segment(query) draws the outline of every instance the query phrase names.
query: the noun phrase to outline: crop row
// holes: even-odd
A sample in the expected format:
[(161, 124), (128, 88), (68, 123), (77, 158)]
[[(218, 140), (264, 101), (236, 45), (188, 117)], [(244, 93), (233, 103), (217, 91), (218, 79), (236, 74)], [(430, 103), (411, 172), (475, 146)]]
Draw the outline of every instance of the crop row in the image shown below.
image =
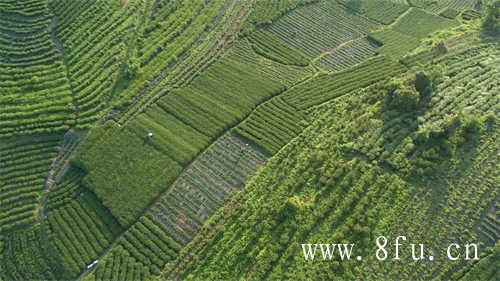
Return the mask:
[(283, 146), (302, 131), (304, 122), (306, 118), (305, 114), (300, 111), (289, 104), (281, 98), (277, 97), (261, 105), (245, 120), (236, 128), (235, 133), (258, 145), (271, 155), (275, 153)]
[(416, 0), (409, 0), (408, 2), (412, 5), (425, 9), (432, 12), (437, 13), (447, 8), (451, 8), (458, 11), (462, 11), (468, 9), (481, 8), (480, 3), (478, 7), (478, 1), (474, 0), (448, 0), (438, 1)]
[(358, 89), (366, 87), (377, 81), (381, 80), (389, 75), (394, 75), (404, 70), (404, 66), (399, 63), (387, 59), (383, 56), (377, 56), (342, 72), (318, 76), (304, 83), (299, 85), (284, 93), (283, 98), (289, 103), (299, 109), (304, 110), (320, 104), (332, 99), (352, 92)]
[[(111, 243), (114, 237), (119, 233), (120, 229), (119, 225), (107, 210), (100, 203), (94, 195), (87, 191), (80, 189), (77, 195), (70, 194), (67, 198), (67, 203), (49, 211), (47, 215), (47, 222), (49, 229), (49, 239), (62, 259), (64, 268), (73, 276), (75, 276), (100, 255)], [(60, 186), (55, 186), (55, 192), (59, 188), (66, 189), (67, 183)], [(74, 182), (73, 176), (66, 181)]]
[[(216, 61), (223, 53), (231, 42), (235, 37), (249, 10), (251, 2), (231, 1), (227, 1), (219, 11), (213, 22), (213, 27), (206, 31), (193, 45), (190, 50), (179, 57), (177, 61), (169, 66), (167, 71), (162, 71), (151, 83), (144, 87), (139, 92), (134, 93), (133, 102), (121, 116), (119, 122), (123, 123), (140, 113), (147, 107), (159, 98), (167, 93), (173, 88), (177, 88), (187, 84), (202, 72), (207, 67)], [(160, 12), (153, 7), (151, 12), (153, 17), (158, 17)], [(145, 32), (149, 32), (151, 28), (158, 28), (154, 23), (150, 29), (151, 22), (145, 28)], [(163, 17), (168, 16), (163, 14), (165, 9), (161, 8)], [(169, 5), (176, 2), (169, 2)]]
[(346, 8), (362, 14), (376, 21), (386, 25), (391, 23), (395, 21), (402, 13), (406, 11), (409, 7), (405, 1), (383, 0), (374, 1), (368, 0), (353, 1), (345, 0), (339, 0), (340, 3), (346, 6)]
[(18, 226), (32, 223), (35, 219), (35, 211), (37, 204), (41, 197), (41, 192), (44, 188), (45, 181), (52, 159), (57, 155), (57, 147), (60, 141), (59, 136), (43, 136), (36, 138), (8, 138), (0, 142), (0, 182), (3, 182), (0, 186), (0, 232), (14, 229)]
[(113, 86), (117, 79), (121, 70), (121, 66), (126, 54), (126, 47), (123, 43), (126, 32), (133, 24), (133, 16), (138, 8), (138, 1), (128, 1), (127, 7), (121, 9), (118, 5), (114, 6), (104, 1), (99, 1), (89, 5), (84, 2), (52, 1), (51, 6), (56, 15), (55, 26), (55, 34), (60, 41), (65, 54), (69, 77), (75, 97), (75, 101), (78, 112), (78, 123), (85, 127), (97, 120), (106, 111)]
[(1, 266), (0, 279), (7, 280), (31, 280), (43, 278), (49, 280), (54, 280), (63, 278), (57, 266), (47, 253), (47, 246), (42, 236), (42, 230), (38, 227), (27, 230), (12, 233), (7, 236), (0, 255), (0, 262)]
[(329, 70), (334, 72), (343, 70), (351, 67), (359, 63), (376, 54), (377, 54), (377, 49), (379, 46), (377, 43), (372, 41), (365, 38), (361, 38), (351, 42), (349, 42), (344, 45), (340, 46), (324, 56), (318, 61), (318, 65)]
[[(361, 37), (370, 31), (378, 27), (378, 24), (371, 20), (348, 11), (346, 8), (333, 1), (321, 1), (321, 2), (297, 8), (279, 19), (268, 27), (271, 34), (301, 51), (311, 58), (316, 56), (321, 53), (337, 46), (344, 42)], [(317, 34), (323, 34), (318, 37)]]
[[(3, 1), (5, 5), (1, 12), (0, 29), (0, 89), (3, 93), (0, 99), (0, 105), (3, 109), (0, 115), (0, 136), (9, 136), (28, 133), (50, 132), (64, 130), (74, 123), (74, 107), (72, 103), (72, 96), (61, 54), (52, 39), (50, 32), (50, 12), (45, 1), (36, 0), (26, 4), (14, 3)], [(40, 9), (27, 12), (29, 7), (36, 7)]]
[(252, 33), (250, 37), (250, 41), (252, 44), (252, 46), (256, 52), (265, 57), (279, 62), (285, 64), (304, 66), (308, 65), (309, 61), (307, 57), (298, 50), (287, 44), (286, 44), (279, 39), (270, 34), (268, 31), (263, 30), (259, 30)]
[[(196, 42), (204, 33), (207, 28), (213, 23), (220, 9), (221, 9), (225, 1), (219, 0), (207, 2), (179, 2), (178, 5), (185, 6), (185, 9), (179, 8), (175, 10), (186, 14), (187, 18), (178, 22), (176, 16), (167, 18), (167, 23), (164, 24), (166, 29), (173, 25), (176, 30), (171, 32), (171, 36), (167, 36), (166, 41), (155, 42), (159, 38), (163, 38), (164, 28), (159, 28), (157, 32), (153, 31), (140, 39), (144, 42), (140, 45), (155, 49), (151, 54), (144, 52), (140, 74), (134, 79), (130, 81), (125, 90), (120, 93), (119, 100), (120, 103), (126, 103), (139, 91), (164, 78), (167, 70), (181, 58)], [(163, 34), (157, 37), (158, 32)], [(139, 48), (138, 52), (143, 52)], [(152, 43), (147, 43), (152, 40)]]
[(101, 281), (105, 280), (122, 281), (151, 280), (151, 275), (147, 267), (138, 262), (120, 245), (118, 245), (112, 249), (110, 253), (104, 259), (100, 260), (95, 270), (91, 273), (83, 278), (84, 281)]
[(260, 0), (255, 1), (253, 10), (248, 19), (253, 23), (260, 25), (270, 24), (282, 15), (298, 6), (307, 4), (317, 1), (315, 0), (280, 0), (272, 1)]

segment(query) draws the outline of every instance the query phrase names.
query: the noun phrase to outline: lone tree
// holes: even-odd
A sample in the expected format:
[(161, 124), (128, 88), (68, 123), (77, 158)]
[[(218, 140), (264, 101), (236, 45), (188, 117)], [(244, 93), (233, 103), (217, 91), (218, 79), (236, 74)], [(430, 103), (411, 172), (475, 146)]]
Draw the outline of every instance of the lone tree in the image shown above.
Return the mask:
[(500, 35), (500, 0), (496, 0), (488, 6), (488, 9), (487, 14), (483, 22), (483, 30), (487, 33), (495, 35)]
[(392, 78), (386, 86), (388, 99), (387, 102), (390, 107), (400, 111), (412, 111), (418, 108), (420, 102), (430, 96), (433, 90), (433, 84), (432, 80), (428, 74), (422, 71), (420, 71), (414, 74), (405, 75), (401, 77)]

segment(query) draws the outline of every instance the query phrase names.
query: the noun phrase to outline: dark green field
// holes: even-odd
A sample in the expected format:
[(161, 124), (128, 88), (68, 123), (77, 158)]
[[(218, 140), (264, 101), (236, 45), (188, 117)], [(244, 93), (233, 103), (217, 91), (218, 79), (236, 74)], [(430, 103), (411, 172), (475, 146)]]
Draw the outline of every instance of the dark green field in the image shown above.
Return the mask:
[[(439, 280), (500, 280), (500, 193), (498, 168), (500, 164), (500, 0), (12, 0), (0, 0), (0, 281), (35, 280)], [(305, 260), (302, 243), (356, 243), (350, 260), (324, 259), (318, 249), (315, 260)], [(388, 237), (388, 259), (382, 260), (375, 255), (378, 236)], [(424, 259), (415, 259), (409, 243), (426, 245)], [(477, 245), (477, 258), (465, 259), (465, 244)], [(460, 258), (450, 259), (449, 244), (461, 245)], [(396, 236), (406, 236), (399, 250), (399, 259), (394, 259)]]

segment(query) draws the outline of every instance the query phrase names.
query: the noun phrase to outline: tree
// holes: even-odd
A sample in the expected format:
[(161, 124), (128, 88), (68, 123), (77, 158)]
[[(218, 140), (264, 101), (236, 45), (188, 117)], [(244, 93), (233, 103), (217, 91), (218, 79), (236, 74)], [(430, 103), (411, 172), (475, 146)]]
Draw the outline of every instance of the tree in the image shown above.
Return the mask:
[(425, 97), (429, 95), (432, 91), (433, 89), (433, 85), (432, 81), (428, 75), (424, 72), (420, 71), (416, 73), (415, 78), (415, 86), (416, 90), (420, 93), (421, 97)]
[(135, 59), (132, 58), (127, 61), (125, 72), (126, 76), (129, 80), (130, 80), (134, 78), (137, 74), (139, 72), (140, 66), (139, 62)]
[(500, 35), (500, 0), (498, 0), (488, 6), (488, 9), (487, 14), (483, 22), (483, 30), (487, 33), (495, 35)]
[(346, 2), (346, 6), (349, 10), (354, 11), (360, 11), (361, 7), (361, 0), (349, 0)]

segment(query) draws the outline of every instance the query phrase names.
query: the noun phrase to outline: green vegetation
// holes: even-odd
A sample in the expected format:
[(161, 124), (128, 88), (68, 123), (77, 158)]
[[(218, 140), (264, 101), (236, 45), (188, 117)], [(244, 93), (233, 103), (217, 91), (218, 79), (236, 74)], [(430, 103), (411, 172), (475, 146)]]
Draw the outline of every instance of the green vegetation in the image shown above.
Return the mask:
[(89, 264), (97, 258), (99, 254), (110, 245), (114, 238), (121, 230), (118, 223), (91, 192), (81, 187), (81, 181), (82, 175), (80, 171), (71, 170), (67, 174), (66, 178), (61, 182), (61, 186), (55, 186), (55, 196), (50, 198), (47, 206), (51, 207), (47, 215), (48, 238), (61, 258), (61, 264), (72, 276), (76, 276)]
[(84, 185), (93, 191), (124, 227), (131, 224), (145, 207), (164, 189), (165, 185), (172, 181), (182, 167), (163, 152), (156, 149), (151, 142), (147, 141), (146, 133), (141, 137), (127, 130), (122, 130), (110, 123), (107, 131), (105, 127), (93, 130), (89, 138), (93, 140), (84, 144), (75, 163), (87, 173), (84, 179)]
[(449, 28), (458, 24), (458, 22), (431, 14), (419, 9), (412, 8), (401, 18), (388, 29), (381, 30), (370, 34), (370, 37), (384, 45), (380, 49), (380, 53), (385, 54), (394, 58), (399, 58), (419, 46), (421, 40), (437, 30)]
[[(106, 255), (105, 259), (114, 259), (117, 251), (142, 265), (151, 273), (158, 275), (166, 264), (173, 261), (178, 255), (182, 247), (196, 235), (203, 225), (225, 202), (231, 195), (241, 189), (247, 179), (266, 160), (264, 155), (238, 138), (227, 134), (219, 139), (190, 165), (186, 170), (182, 172), (179, 178), (165, 194), (125, 233), (118, 246)], [(106, 262), (99, 265), (90, 280), (97, 280), (110, 267)], [(128, 272), (129, 265), (123, 263), (115, 266), (113, 272)]]
[[(253, 0), (249, 1), (227, 0), (158, 0), (28, 1), (0, 0), (0, 280), (311, 280), (499, 280), (497, 267), (500, 232), (498, 193), (498, 111), (500, 84), (500, 46), (497, 39), (498, 1), (454, 0)], [(431, 261), (412, 261), (409, 251), (400, 253), (404, 262), (375, 260), (375, 237), (406, 235), (409, 241), (432, 246), (425, 251), (438, 258)], [(355, 255), (363, 256), (361, 261), (305, 262), (299, 244), (356, 242)], [(479, 261), (444, 260), (448, 243), (479, 243)]]
[(57, 260), (54, 260), (50, 253), (49, 245), (44, 238), (42, 229), (39, 226), (32, 229), (10, 233), (5, 240), (0, 259), (1, 264), (0, 269), (2, 270), (0, 277), (6, 280), (36, 280), (41, 278), (49, 280), (56, 280), (68, 277), (60, 267)]
[(258, 30), (260, 31), (253, 32), (250, 38), (250, 42), (252, 43), (252, 46), (257, 53), (263, 56), (281, 63), (294, 65), (305, 66), (309, 64), (308, 58), (298, 50), (285, 44), (278, 39), (272, 36), (270, 33), (263, 30)]
[[(372, 20), (348, 11), (345, 7), (338, 4), (334, 1), (320, 1), (322, 2), (300, 7), (288, 13), (267, 28), (270, 33), (277, 38), (299, 50), (308, 56), (312, 58), (318, 55), (322, 52), (334, 48), (344, 42), (350, 40), (358, 38), (377, 28), (379, 24)], [(321, 37), (316, 35), (321, 33)]]
[[(321, 279), (350, 280), (360, 278), (368, 280), (404, 278), (442, 279), (459, 269), (460, 261), (439, 260), (434, 267), (428, 267), (404, 254), (407, 262), (401, 264), (396, 261), (377, 262), (371, 254), (376, 248), (373, 241), (378, 235), (400, 235), (401, 231), (416, 241), (431, 241), (440, 255), (446, 255), (446, 244), (456, 241), (479, 241), (472, 227), (483, 220), (481, 214), (490, 211), (496, 202), (498, 173), (494, 172), (498, 159), (497, 118), (492, 119), (489, 126), (485, 118), (496, 109), (488, 103), (494, 96), (486, 97), (470, 106), (475, 97), (463, 98), (477, 91), (468, 87), (460, 97), (446, 94), (453, 87), (446, 82), (440, 82), (432, 96), (448, 96), (458, 106), (446, 106), (451, 102), (446, 99), (433, 99), (415, 112), (403, 113), (385, 108), (386, 82), (379, 83), (365, 90), (336, 99), (319, 107), (314, 113), (314, 122), (298, 137), (293, 140), (268, 161), (266, 167), (250, 180), (246, 189), (213, 218), (213, 223), (219, 227), (207, 228), (190, 244), (176, 262), (165, 269), (166, 279), (194, 280), (220, 278), (288, 280), (307, 280), (311, 275)], [(320, 241), (351, 241), (356, 239), (357, 253), (365, 257), (362, 262), (305, 262), (299, 244)], [(418, 134), (422, 129), (441, 122), (447, 146), (456, 145), (448, 154), (437, 154), (429, 152), (441, 144), (436, 137), (429, 143), (421, 144)], [(447, 115), (458, 116), (465, 106), (476, 115), (468, 119), (456, 119), (460, 125), (449, 132)], [(443, 59), (439, 64), (446, 65), (457, 60), (464, 64), (463, 55)], [(487, 276), (493, 273), (490, 261), (484, 259), (488, 271), (482, 272)], [(396, 159), (410, 159), (406, 166), (397, 165)], [(465, 66), (470, 76), (475, 67), (472, 63)], [(426, 166), (432, 173), (418, 174)], [(467, 141), (455, 141), (463, 135)], [(429, 116), (436, 110), (440, 110), (440, 114)], [(499, 72), (496, 67), (489, 75)]]
[(254, 9), (249, 17), (250, 22), (252, 22), (258, 25), (271, 24), (275, 20), (285, 13), (297, 7), (298, 6), (314, 2), (319, 0), (277, 0), (273, 1), (263, 0), (257, 0), (254, 5)]
[(351, 67), (357, 64), (362, 62), (368, 58), (377, 54), (378, 52), (377, 48), (380, 47), (378, 43), (379, 42), (375, 42), (369, 38), (361, 38), (356, 40), (348, 42), (338, 47), (334, 50), (329, 52), (318, 60), (318, 65), (322, 67), (331, 71), (340, 71)]
[(43, 135), (45, 136), (0, 139), (0, 233), (7, 231), (14, 230), (19, 227), (32, 224), (36, 222), (38, 214), (38, 203), (41, 198), (41, 193), (44, 189), (44, 185), (51, 161), (57, 154), (57, 148), (61, 140), (60, 136), (54, 135)]
[(72, 103), (72, 95), (64, 64), (61, 58), (61, 53), (57, 48), (51, 37), (51, 13), (47, 6), (46, 1), (37, 0), (24, 3), (13, 1), (1, 1), (0, 6), (0, 100), (0, 137), (23, 134), (44, 133), (67, 130), (75, 121), (75, 109)]
[(384, 0), (339, 0), (339, 2), (346, 6), (349, 10), (363, 14), (372, 19), (383, 24), (390, 24), (399, 17), (402, 13), (406, 11), (409, 7), (404, 1)]
[(486, 16), (483, 22), (483, 27), (486, 32), (496, 35), (500, 34), (500, 1), (494, 1), (493, 3), (488, 6)]

